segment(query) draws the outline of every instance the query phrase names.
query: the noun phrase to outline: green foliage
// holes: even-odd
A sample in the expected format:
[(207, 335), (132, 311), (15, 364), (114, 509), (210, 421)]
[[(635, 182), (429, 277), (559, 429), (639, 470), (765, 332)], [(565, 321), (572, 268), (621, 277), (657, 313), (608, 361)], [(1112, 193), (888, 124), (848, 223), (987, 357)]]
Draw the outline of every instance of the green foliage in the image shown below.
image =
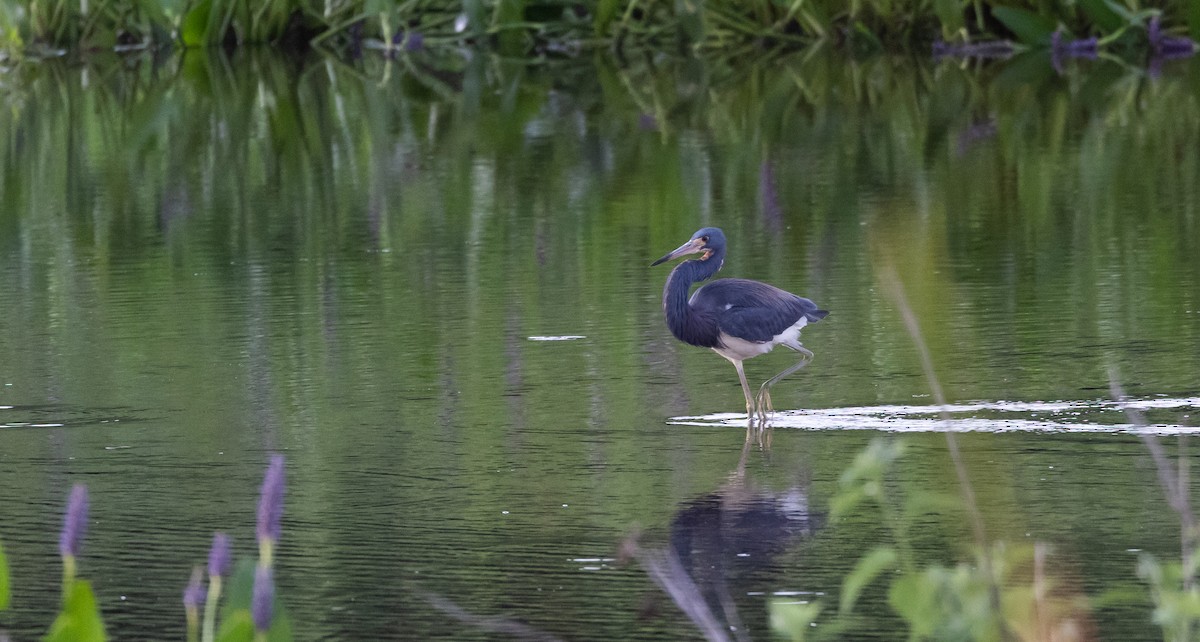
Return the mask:
[(8, 610), (11, 600), (11, 593), (9, 569), (3, 546), (4, 545), (0, 544), (0, 611)]
[(247, 608), (241, 608), (236, 610), (228, 611), (224, 617), (216, 638), (218, 642), (249, 642), (255, 639), (255, 631), (250, 612)]
[(872, 441), (868, 447), (857, 455), (849, 468), (844, 471), (840, 478), (840, 491), (831, 501), (831, 517), (837, 519), (854, 509), (865, 499), (883, 501), (885, 492), (884, 481), (885, 473), (903, 453), (904, 447), (902, 441), (879, 438)]
[(839, 605), (839, 613), (849, 614), (863, 589), (884, 571), (895, 567), (898, 561), (898, 555), (892, 547), (877, 547), (859, 560), (852, 571), (844, 578)]
[(806, 638), (821, 610), (821, 606), (817, 603), (808, 603), (804, 604), (793, 601), (786, 601), (777, 599), (771, 601), (769, 606), (770, 624), (774, 632), (794, 642), (803, 642)]
[(1164, 639), (1170, 642), (1183, 642), (1195, 639), (1196, 634), (1200, 632), (1200, 590), (1195, 581), (1200, 551), (1195, 551), (1188, 558), (1187, 562), (1160, 562), (1151, 555), (1144, 553), (1140, 556), (1137, 569), (1139, 577), (1149, 584), (1155, 607), (1153, 617), (1154, 622), (1163, 629)]
[[(887, 476), (903, 453), (902, 441), (875, 439), (857, 456), (841, 477), (840, 493), (832, 499), (834, 517), (844, 518), (865, 499), (873, 500), (880, 512), (880, 521), (891, 526), (893, 542), (870, 549), (843, 579), (837, 613), (810, 633), (810, 624), (816, 619), (817, 607), (789, 612), (780, 605), (771, 604), (772, 623), (776, 631), (800, 640), (809, 635), (830, 639), (853, 627), (852, 612), (863, 591), (882, 577), (887, 583), (888, 604), (908, 625), (911, 639), (953, 639), (986, 641), (1035, 637), (1049, 631), (1078, 631), (1078, 615), (1087, 608), (1086, 602), (1068, 593), (1058, 594), (1055, 578), (1044, 570), (1045, 548), (1012, 547), (999, 543), (975, 552), (974, 559), (951, 566), (936, 563), (922, 567), (914, 557), (909, 527), (915, 516), (959, 505), (939, 495), (896, 488), (888, 493)], [(901, 572), (898, 577), (887, 573), (895, 568)]]
[(1104, 33), (1112, 33), (1120, 30), (1127, 26), (1125, 19), (1114, 10), (1109, 0), (1078, 0), (1078, 5), (1088, 19), (1093, 23)]
[[(251, 559), (243, 559), (236, 566), (227, 583), (228, 590), (221, 611), (221, 626), (217, 636), (219, 640), (234, 642), (248, 638), (237, 637), (244, 633), (243, 616), (249, 627), (250, 634), (254, 634), (254, 626), (249, 620), (256, 562)], [(291, 642), (293, 638), (290, 621), (276, 592), (274, 600), (271, 628), (267, 633), (267, 642)]]
[(960, 0), (933, 0), (933, 10), (941, 24), (941, 30), (943, 38), (950, 38), (961, 30), (966, 29), (963, 7), (964, 3)]
[(213, 0), (201, 0), (192, 5), (190, 9), (183, 15), (179, 30), (179, 37), (183, 45), (187, 47), (203, 46), (209, 42), (213, 28)]
[(889, 605), (909, 624), (912, 637), (928, 639), (1002, 640), (1000, 619), (991, 606), (991, 580), (980, 572), (980, 566), (960, 564), (950, 568), (933, 565), (918, 573), (905, 575), (893, 582), (888, 592)]
[(1007, 27), (1022, 43), (1043, 45), (1048, 43), (1052, 34), (1056, 28), (1054, 20), (1042, 15), (1014, 7), (1003, 6), (994, 8), (992, 12), (993, 16)]
[(105, 642), (107, 638), (101, 616), (90, 582), (82, 580), (72, 580), (68, 586), (64, 588), (64, 599), (62, 607), (46, 636), (43, 637), (43, 642)]
[(817, 42), (847, 44), (852, 48), (923, 47), (935, 39), (970, 40), (1016, 37), (1022, 43), (1043, 46), (1059, 24), (1074, 33), (1098, 32), (1111, 35), (1141, 24), (1149, 14), (1163, 13), (1167, 22), (1186, 24), (1194, 32), (1200, 21), (1200, 4), (1170, 1), (1163, 7), (1145, 11), (1113, 0), (1064, 0), (1039, 4), (1036, 12), (1002, 0), (902, 0), (886, 2), (827, 0), (673, 1), (601, 0), (577, 6), (525, 0), (466, 0), (460, 4), (416, 0), (394, 3), (377, 0), (349, 0), (321, 5), (299, 0), (95, 0), (90, 4), (71, 0), (48, 0), (25, 5), (19, 0), (0, 0), (0, 33), (4, 34), (3, 46), (15, 51), (32, 42), (63, 48), (108, 49), (117, 44), (166, 45), (173, 37), (185, 47), (262, 43), (351, 45), (367, 39), (377, 48), (390, 50), (398, 29), (422, 34), (425, 42), (488, 47), (508, 56), (540, 57), (550, 43), (558, 51), (578, 50), (587, 44), (625, 49), (632, 46), (671, 51), (704, 51), (723, 56), (736, 54), (749, 47), (803, 47)]

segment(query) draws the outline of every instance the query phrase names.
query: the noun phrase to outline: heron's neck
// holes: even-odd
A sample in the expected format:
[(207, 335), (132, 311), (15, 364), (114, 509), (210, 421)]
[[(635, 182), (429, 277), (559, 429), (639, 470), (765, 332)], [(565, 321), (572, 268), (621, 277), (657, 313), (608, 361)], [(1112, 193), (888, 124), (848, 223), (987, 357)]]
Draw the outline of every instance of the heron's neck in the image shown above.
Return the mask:
[[(663, 307), (668, 327), (676, 337), (687, 343), (709, 347), (708, 343), (716, 340), (716, 329), (706, 327), (711, 324), (712, 319), (703, 318), (689, 307), (688, 303), (690, 286), (694, 283), (708, 279), (720, 269), (724, 253), (711, 255), (707, 260), (691, 260), (683, 262), (674, 268), (669, 277), (664, 288)], [(713, 334), (710, 340), (700, 338), (709, 334)]]

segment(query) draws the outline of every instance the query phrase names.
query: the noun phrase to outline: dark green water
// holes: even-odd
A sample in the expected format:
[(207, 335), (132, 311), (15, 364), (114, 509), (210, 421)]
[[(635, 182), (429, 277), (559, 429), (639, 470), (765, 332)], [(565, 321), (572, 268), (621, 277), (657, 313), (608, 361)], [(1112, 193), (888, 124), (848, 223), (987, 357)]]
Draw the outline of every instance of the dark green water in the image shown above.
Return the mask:
[[(1060, 77), (1038, 57), (981, 68), (898, 58), (856, 63), (821, 56), (728, 68), (685, 61), (552, 63), (533, 68), (482, 57), (446, 70), (423, 59), (346, 65), (328, 60), (210, 59), (192, 54), (157, 66), (144, 59), (29, 65), (4, 78), (0, 133), (0, 533), (14, 572), (14, 607), (0, 623), (17, 640), (35, 639), (48, 625), (58, 597), (57, 529), (71, 483), (88, 483), (93, 513), (80, 571), (94, 582), (111, 634), (121, 639), (182, 638), (181, 590), (216, 529), (233, 533), (239, 557), (252, 555), (256, 493), (269, 452), (287, 455), (289, 491), (277, 577), (299, 639), (506, 639), (436, 608), (444, 599), (479, 617), (499, 616), (566, 639), (676, 639), (699, 636), (639, 568), (612, 560), (625, 536), (639, 529), (643, 546), (692, 542), (698, 584), (726, 587), (753, 639), (768, 639), (767, 602), (774, 593), (821, 600), (833, 611), (842, 579), (860, 556), (890, 536), (870, 505), (843, 520), (826, 519), (842, 470), (877, 435), (828, 410), (931, 403), (919, 357), (880, 275), (898, 273), (950, 400), (985, 402), (972, 416), (1058, 424), (1010, 432), (984, 422), (958, 438), (990, 538), (1052, 547), (1048, 563), (1068, 593), (1134, 592), (1082, 616), (1103, 639), (1159, 639), (1146, 589), (1136, 576), (1137, 550), (1177, 558), (1180, 532), (1141, 440), (1118, 427), (1124, 416), (1107, 407), (1110, 365), (1137, 399), (1179, 401), (1148, 416), (1175, 433), (1191, 429), (1200, 384), (1200, 66), (1170, 62), (1157, 79), (1113, 62), (1088, 62)], [(722, 275), (762, 279), (812, 298), (833, 313), (803, 335), (816, 361), (775, 389), (776, 408), (822, 410), (804, 431), (780, 422), (767, 446), (744, 453), (741, 427), (669, 423), (670, 418), (742, 411), (736, 372), (714, 353), (676, 343), (662, 323), (659, 296), (669, 268), (646, 266), (703, 225), (723, 226), (732, 244)], [(891, 476), (898, 490), (960, 494), (943, 435), (898, 418), (909, 450)], [(924, 517), (912, 543), (923, 564), (968, 560), (970, 527), (961, 509)], [(855, 637), (893, 639), (904, 632), (880, 585), (865, 593)], [(1081, 401), (1081, 414), (997, 410), (996, 402)], [(790, 364), (790, 354), (770, 354), (746, 365), (757, 382)]]

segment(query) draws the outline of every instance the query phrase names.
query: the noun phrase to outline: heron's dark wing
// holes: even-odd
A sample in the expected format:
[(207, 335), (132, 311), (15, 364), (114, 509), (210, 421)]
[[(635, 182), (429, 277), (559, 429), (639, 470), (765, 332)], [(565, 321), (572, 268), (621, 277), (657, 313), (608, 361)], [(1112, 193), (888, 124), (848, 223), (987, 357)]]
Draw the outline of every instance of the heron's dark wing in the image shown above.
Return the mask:
[(761, 282), (741, 279), (721, 279), (703, 286), (694, 293), (689, 303), (693, 309), (700, 309), (708, 311), (715, 315), (722, 332), (745, 340), (760, 342), (769, 341), (805, 316), (811, 324), (823, 318), (829, 313), (810, 300)]

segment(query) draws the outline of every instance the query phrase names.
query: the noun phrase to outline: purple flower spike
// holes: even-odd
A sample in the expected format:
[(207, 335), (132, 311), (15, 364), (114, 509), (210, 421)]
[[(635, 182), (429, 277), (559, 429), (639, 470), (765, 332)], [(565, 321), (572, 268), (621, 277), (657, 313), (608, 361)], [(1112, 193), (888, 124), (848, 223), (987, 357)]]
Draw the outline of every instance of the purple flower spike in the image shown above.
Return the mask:
[(60, 536), (59, 553), (64, 557), (74, 557), (78, 554), (81, 541), (86, 531), (89, 505), (87, 487), (83, 484), (75, 484), (70, 495)]
[(202, 579), (203, 575), (201, 568), (197, 565), (193, 570), (190, 580), (183, 593), (183, 603), (186, 609), (191, 610), (198, 609), (204, 598), (205, 593)]
[(281, 455), (272, 455), (262, 484), (257, 516), (257, 527), (256, 534), (260, 541), (265, 539), (273, 542), (278, 541), (281, 533), (281, 520), (283, 508), (285, 485), (285, 471), (284, 466), (285, 458)]
[(1161, 30), (1160, 17), (1156, 15), (1151, 18), (1147, 30), (1147, 35), (1152, 48), (1157, 49), (1161, 41), (1162, 35)]
[(1064, 41), (1062, 31), (1055, 31), (1051, 39), (1051, 57), (1052, 65), (1058, 73), (1062, 74), (1064, 70), (1063, 61), (1068, 58), (1076, 58), (1093, 60), (1099, 57), (1098, 41), (1097, 37)]
[(1191, 38), (1165, 35), (1162, 31), (1159, 16), (1153, 16), (1147, 28), (1147, 35), (1151, 48), (1157, 55), (1168, 58), (1188, 57), (1195, 52), (1197, 45)]
[(1094, 36), (1089, 38), (1076, 40), (1070, 43), (1069, 48), (1070, 55), (1080, 58), (1094, 59), (1098, 57), (1099, 50), (1098, 45), (1098, 39)]
[(224, 577), (228, 575), (231, 564), (231, 552), (230, 539), (228, 535), (221, 532), (214, 533), (208, 560), (208, 572), (210, 576), (217, 577)]
[(424, 46), (424, 37), (422, 33), (414, 31), (415, 32), (410, 32), (405, 42), (405, 51), (410, 52), (414, 52), (422, 50)]
[(251, 601), (251, 615), (256, 631), (263, 632), (269, 630), (273, 614), (274, 589), (272, 568), (268, 566), (258, 565), (256, 569)]

